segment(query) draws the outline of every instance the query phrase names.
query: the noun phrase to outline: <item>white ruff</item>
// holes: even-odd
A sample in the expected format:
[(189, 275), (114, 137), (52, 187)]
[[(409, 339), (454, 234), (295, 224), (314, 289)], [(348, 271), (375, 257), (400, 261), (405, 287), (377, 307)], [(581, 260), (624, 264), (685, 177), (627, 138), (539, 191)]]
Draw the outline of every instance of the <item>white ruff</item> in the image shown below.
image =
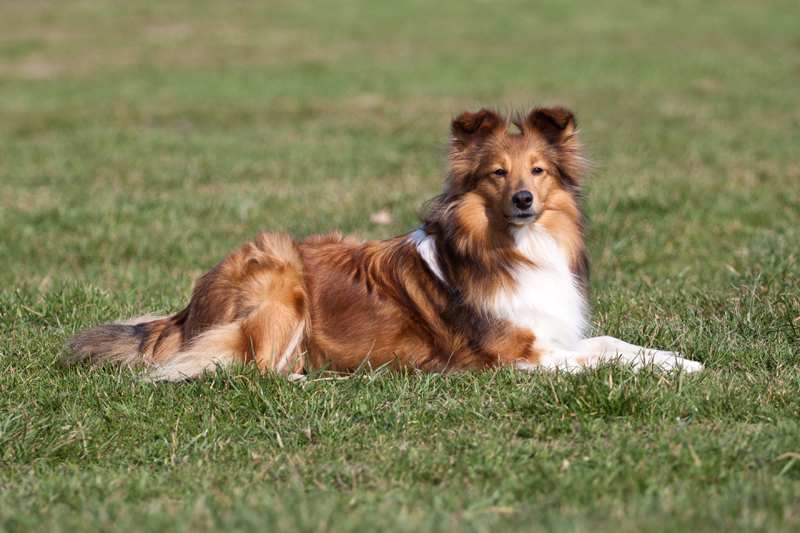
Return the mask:
[(571, 272), (565, 255), (551, 235), (544, 229), (534, 224), (511, 229), (519, 251), (534, 263), (534, 267), (519, 267), (512, 273), (518, 287), (511, 294), (502, 289), (493, 302), (486, 303), (488, 311), (521, 327), (531, 330), (535, 336), (534, 347), (541, 349), (559, 349), (574, 350), (582, 338), (586, 324), (586, 302), (579, 288), (579, 282)]
[(423, 260), (428, 266), (432, 273), (441, 281), (447, 285), (447, 283), (440, 269), (436, 256), (436, 251), (434, 239), (432, 235), (426, 235), (422, 228), (419, 228), (410, 234), (411, 243), (416, 246), (418, 252)]

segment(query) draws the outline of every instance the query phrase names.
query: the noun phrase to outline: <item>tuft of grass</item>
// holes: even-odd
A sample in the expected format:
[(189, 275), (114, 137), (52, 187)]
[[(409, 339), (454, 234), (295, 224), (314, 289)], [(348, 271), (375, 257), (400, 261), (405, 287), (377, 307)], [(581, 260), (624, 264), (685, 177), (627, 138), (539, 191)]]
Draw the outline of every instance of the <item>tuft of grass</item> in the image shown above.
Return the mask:
[[(426, 2), (380, 3), (352, 0), (314, 2), (78, 2), (0, 2), (0, 530), (190, 531), (279, 529), (300, 531), (697, 530), (795, 531), (800, 525), (800, 264), (800, 168), (796, 155), (800, 132), (797, 3), (787, 0), (677, 3), (560, 1)], [(463, 109), (525, 107), (539, 103), (565, 105), (575, 110), (595, 173), (587, 186), (593, 331), (643, 345), (680, 351), (708, 368), (701, 375), (665, 374), (610, 365), (576, 375), (498, 371), (447, 375), (377, 373), (290, 383), (247, 367), (226, 369), (189, 383), (153, 385), (122, 369), (60, 366), (62, 343), (82, 328), (122, 316), (175, 312), (184, 306), (197, 279), (236, 246), (264, 229), (287, 231), (298, 237), (340, 229), (377, 240), (410, 231), (439, 185), (448, 121)], [(370, 215), (385, 209), (394, 216), (388, 226), (370, 224)]]

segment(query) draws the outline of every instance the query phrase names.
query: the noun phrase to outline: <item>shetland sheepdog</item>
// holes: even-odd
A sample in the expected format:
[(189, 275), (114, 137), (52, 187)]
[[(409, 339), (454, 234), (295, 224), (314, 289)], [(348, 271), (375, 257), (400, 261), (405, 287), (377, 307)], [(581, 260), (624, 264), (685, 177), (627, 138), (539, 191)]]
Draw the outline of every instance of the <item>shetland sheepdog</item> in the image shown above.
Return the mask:
[(173, 316), (140, 318), (92, 327), (69, 340), (70, 360), (89, 360), (94, 363), (112, 362), (128, 366), (145, 363), (150, 379), (175, 381), (215, 371), (221, 365), (254, 363), (263, 371), (294, 377), (322, 369), (348, 373), (363, 367), (389, 367), (437, 372), (488, 368), (503, 364), (527, 371), (541, 368), (573, 371), (611, 360), (633, 365), (654, 364), (666, 369), (701, 370), (703, 365), (681, 358), (675, 353), (642, 348), (611, 337), (583, 338), (587, 325), (587, 287), (589, 264), (584, 234), (581, 187), (586, 171), (573, 113), (561, 107), (536, 107), (528, 113), (507, 117), (489, 109), (463, 113), (451, 122), (448, 179), (418, 230), (381, 242), (363, 243), (340, 234), (311, 237), (299, 243), (282, 234), (265, 232), (236, 251), (200, 278), (188, 306)]

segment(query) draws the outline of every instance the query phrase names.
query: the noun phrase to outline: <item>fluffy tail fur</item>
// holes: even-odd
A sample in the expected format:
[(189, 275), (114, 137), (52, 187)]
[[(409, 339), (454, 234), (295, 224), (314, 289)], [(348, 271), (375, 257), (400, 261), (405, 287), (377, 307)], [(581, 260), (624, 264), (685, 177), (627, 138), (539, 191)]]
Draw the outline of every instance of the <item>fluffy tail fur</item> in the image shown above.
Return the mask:
[(96, 364), (108, 362), (129, 366), (143, 363), (153, 367), (149, 374), (150, 379), (175, 381), (196, 377), (206, 371), (214, 372), (217, 365), (256, 362), (261, 370), (270, 370), (284, 375), (303, 371), (303, 342), (307, 335), (310, 321), (301, 256), (297, 246), (288, 236), (265, 233), (232, 254), (201, 278), (186, 309), (170, 317), (147, 316), (93, 327), (77, 335), (68, 342), (72, 361), (88, 360)]

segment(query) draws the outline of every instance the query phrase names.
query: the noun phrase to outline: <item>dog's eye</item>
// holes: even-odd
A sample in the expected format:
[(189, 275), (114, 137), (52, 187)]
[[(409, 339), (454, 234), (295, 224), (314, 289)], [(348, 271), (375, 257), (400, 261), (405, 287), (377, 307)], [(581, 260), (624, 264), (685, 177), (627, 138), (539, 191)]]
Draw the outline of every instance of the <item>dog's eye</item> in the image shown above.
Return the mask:
[(504, 169), (500, 168), (493, 171), (493, 174), (500, 176), (502, 176), (506, 175), (506, 171)]
[(537, 166), (532, 169), (532, 173), (535, 175), (539, 175), (543, 173), (544, 171), (542, 168)]

